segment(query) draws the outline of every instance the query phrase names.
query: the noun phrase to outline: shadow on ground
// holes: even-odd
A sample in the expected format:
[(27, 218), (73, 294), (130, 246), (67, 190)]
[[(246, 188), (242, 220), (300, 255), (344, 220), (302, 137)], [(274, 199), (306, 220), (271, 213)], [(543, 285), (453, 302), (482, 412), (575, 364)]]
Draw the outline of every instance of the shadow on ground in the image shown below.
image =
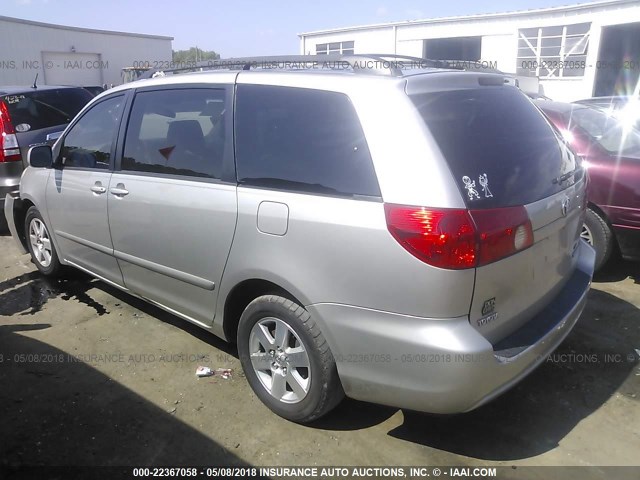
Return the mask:
[(17, 314), (24, 315), (33, 315), (39, 312), (49, 299), (59, 297), (65, 300), (74, 300), (84, 304), (95, 310), (96, 314), (100, 316), (108, 313), (105, 307), (88, 295), (87, 291), (95, 287), (101, 282), (83, 274), (74, 272), (68, 277), (56, 279), (45, 277), (37, 271), (28, 273), (0, 282), (0, 316), (9, 316)]
[[(4, 358), (0, 370), (0, 435), (0, 468), (15, 467), (26, 465), (117, 465), (243, 465), (242, 461), (210, 439), (83, 362), (68, 361), (66, 353), (20, 333), (25, 331), (49, 328), (47, 324), (31, 325), (0, 325), (0, 350)], [(49, 362), (20, 362), (19, 358), (45, 359)]]
[(640, 284), (640, 262), (633, 262), (624, 260), (618, 256), (614, 256), (603, 268), (594, 275), (594, 281), (608, 283), (621, 281), (627, 278), (632, 278), (636, 284)]
[(0, 282), (0, 317), (15, 315), (32, 315), (40, 311), (50, 299), (57, 298), (67, 301), (79, 302), (94, 310), (96, 315), (100, 316), (108, 312), (107, 308), (93, 298), (89, 292), (93, 289), (98, 289), (154, 318), (177, 327), (197, 338), (210, 344), (215, 348), (237, 357), (237, 352), (234, 346), (216, 337), (210, 333), (147, 302), (124, 292), (77, 270), (69, 269), (62, 278), (48, 278), (36, 271), (31, 272)]

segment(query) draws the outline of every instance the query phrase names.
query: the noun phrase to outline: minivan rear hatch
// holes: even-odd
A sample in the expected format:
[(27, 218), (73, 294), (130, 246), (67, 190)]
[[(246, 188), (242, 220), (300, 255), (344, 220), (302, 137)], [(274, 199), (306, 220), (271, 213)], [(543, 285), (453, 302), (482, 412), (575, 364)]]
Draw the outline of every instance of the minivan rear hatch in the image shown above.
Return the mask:
[(24, 166), (28, 164), (27, 153), (31, 145), (48, 142), (47, 136), (57, 136), (75, 116), (93, 97), (88, 91), (82, 88), (42, 88), (1, 96), (0, 99), (6, 106), (15, 131), (17, 141), (20, 148)]
[(533, 235), (524, 249), (496, 261), (478, 262), (473, 298), (470, 307), (470, 321), (473, 327), (494, 344), (512, 333), (542, 310), (562, 288), (575, 268), (577, 247), (584, 213), (585, 187), (584, 171), (573, 154), (541, 113), (523, 93), (514, 87), (502, 84), (495, 75), (469, 74), (465, 81), (436, 90), (407, 89), (410, 98), (419, 111), (448, 164), (467, 207), (475, 221), (480, 217), (486, 223), (510, 228), (509, 217), (528, 217)]

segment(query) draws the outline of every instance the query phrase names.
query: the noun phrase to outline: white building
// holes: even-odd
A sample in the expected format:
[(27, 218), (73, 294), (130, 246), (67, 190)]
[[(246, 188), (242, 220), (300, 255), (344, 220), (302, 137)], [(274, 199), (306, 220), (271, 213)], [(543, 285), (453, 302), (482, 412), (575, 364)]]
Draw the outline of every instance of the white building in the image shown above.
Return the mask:
[(479, 61), (478, 66), (490, 66), (508, 73), (539, 77), (540, 92), (556, 100), (569, 101), (596, 96), (631, 93), (637, 88), (640, 71), (640, 2), (636, 0), (609, 0), (568, 6), (522, 11), (409, 21), (342, 28), (299, 34), (301, 54), (348, 53), (388, 53), (445, 60)]
[(26, 85), (32, 83), (38, 73), (38, 84), (59, 85), (75, 85), (90, 86), (122, 83), (121, 74), (123, 68), (141, 65), (148, 61), (153, 68), (172, 61), (172, 37), (99, 30), (57, 25), (0, 16), (0, 85)]

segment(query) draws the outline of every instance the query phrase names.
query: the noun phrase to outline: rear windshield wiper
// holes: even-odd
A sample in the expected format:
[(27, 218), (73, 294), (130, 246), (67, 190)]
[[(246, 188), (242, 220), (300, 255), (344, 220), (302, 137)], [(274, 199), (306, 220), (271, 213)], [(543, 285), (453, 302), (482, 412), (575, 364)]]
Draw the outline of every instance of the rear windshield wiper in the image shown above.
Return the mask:
[(566, 181), (581, 171), (582, 171), (583, 167), (578, 165), (575, 169), (567, 173), (561, 175), (553, 179), (553, 184), (560, 184)]

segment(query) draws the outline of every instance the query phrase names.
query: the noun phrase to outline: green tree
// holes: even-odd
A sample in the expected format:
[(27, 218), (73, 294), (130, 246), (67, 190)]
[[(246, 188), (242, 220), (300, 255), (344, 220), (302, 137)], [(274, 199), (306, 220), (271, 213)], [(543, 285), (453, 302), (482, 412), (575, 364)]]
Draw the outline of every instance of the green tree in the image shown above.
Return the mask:
[(192, 47), (187, 50), (172, 50), (172, 58), (174, 62), (198, 62), (202, 61), (219, 59), (221, 55), (214, 51), (208, 51), (200, 49), (197, 47)]

